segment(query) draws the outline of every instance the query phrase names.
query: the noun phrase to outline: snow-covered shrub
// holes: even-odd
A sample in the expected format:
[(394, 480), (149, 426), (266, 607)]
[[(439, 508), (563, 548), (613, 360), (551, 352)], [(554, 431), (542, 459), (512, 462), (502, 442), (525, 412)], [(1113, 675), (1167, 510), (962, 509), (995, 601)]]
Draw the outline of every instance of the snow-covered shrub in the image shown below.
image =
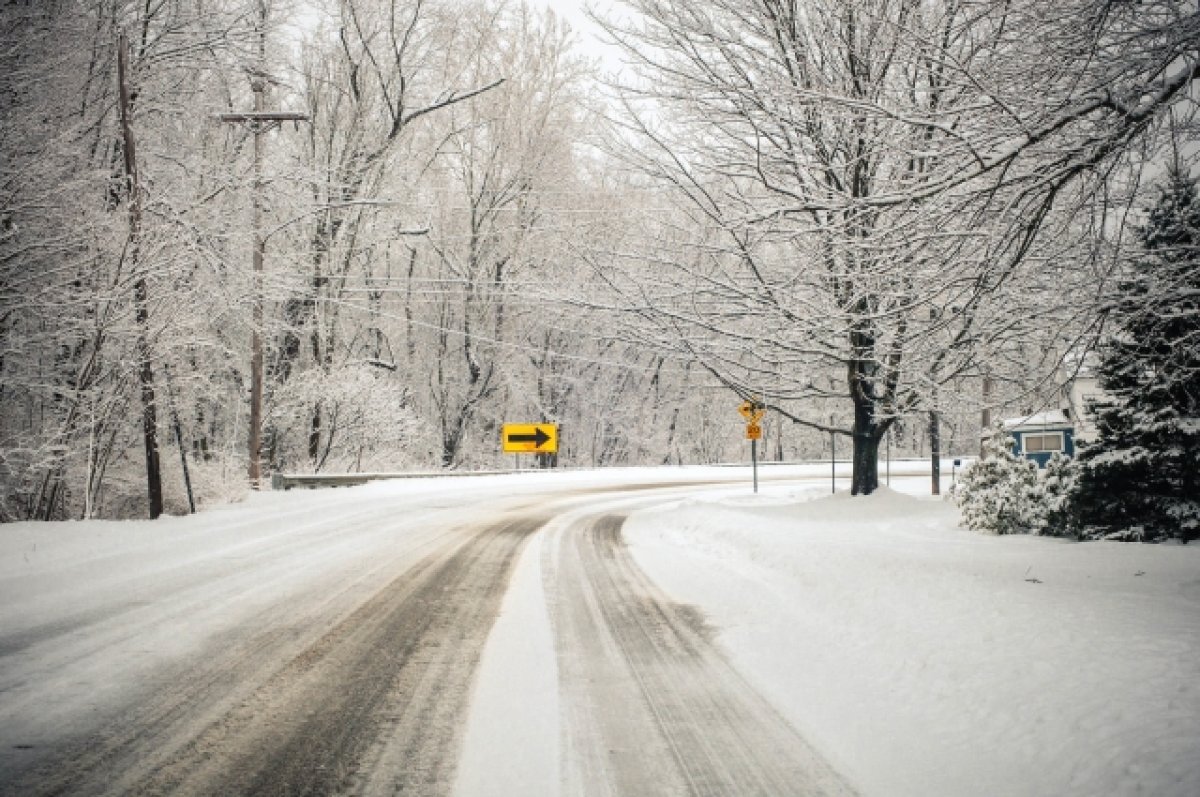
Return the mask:
[(273, 462), (282, 469), (299, 468), (319, 471), (328, 465), (344, 470), (397, 469), (409, 463), (411, 456), (406, 450), (419, 426), (403, 386), (395, 376), (360, 361), (329, 369), (314, 367), (295, 375), (274, 395), (268, 418)]
[(1040, 497), (1040, 488), (1036, 463), (1012, 454), (1012, 440), (1002, 427), (997, 426), (984, 441), (983, 456), (964, 473), (955, 490), (955, 498), (961, 510), (964, 524), (972, 530), (995, 534), (1031, 533), (1039, 529), (1044, 517)]
[[(223, 452), (208, 459), (189, 454), (188, 461), (188, 474), (197, 511), (212, 506), (232, 503), (243, 500), (249, 492), (246, 476), (246, 463), (239, 450), (232, 457)], [(189, 511), (186, 485), (177, 447), (173, 445), (163, 451), (162, 464), (164, 514), (183, 515)]]
[(1055, 451), (1047, 463), (1042, 475), (1037, 497), (1041, 508), (1039, 523), (1035, 529), (1036, 533), (1047, 536), (1076, 536), (1077, 528), (1070, 505), (1077, 480), (1077, 470), (1073, 459)]

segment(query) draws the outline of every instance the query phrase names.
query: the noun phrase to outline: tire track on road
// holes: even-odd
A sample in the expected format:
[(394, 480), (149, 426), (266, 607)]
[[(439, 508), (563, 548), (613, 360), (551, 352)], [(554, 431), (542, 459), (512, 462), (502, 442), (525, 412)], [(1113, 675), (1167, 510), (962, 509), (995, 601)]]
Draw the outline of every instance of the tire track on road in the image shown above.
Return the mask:
[[(540, 516), (516, 515), (486, 526), (461, 527), (441, 535), (442, 542), (329, 629), (313, 635), (314, 618), (302, 629), (275, 627), (269, 636), (236, 652), (214, 651), (216, 666), (199, 666), (155, 685), (143, 703), (123, 717), (129, 724), (83, 740), (2, 789), (9, 794), (131, 793), (144, 794), (330, 794), (337, 793), (438, 795), (450, 792), (471, 680), (516, 560), (527, 538), (544, 523)], [(302, 633), (312, 640), (296, 655), (265, 667), (259, 658), (279, 634)], [(241, 682), (240, 697), (214, 715), (207, 703), (224, 684)]]
[[(296, 536), (274, 535), (272, 544), (255, 548), (253, 561), (233, 568), (212, 569), (213, 555), (200, 562), (208, 581), (186, 578), (145, 594), (146, 578), (131, 580), (129, 588), (144, 595), (130, 604), (137, 608), (122, 616), (108, 614), (112, 593), (103, 590), (95, 622), (19, 653), (0, 657), (0, 713), (6, 720), (0, 731), (0, 795), (53, 794), (52, 784), (80, 783), (92, 771), (91, 786), (69, 787), (74, 791), (94, 793), (112, 787), (106, 773), (123, 762), (157, 760), (179, 746), (180, 738), (237, 702), (301, 649), (427, 553), (445, 546), (452, 532), (439, 523), (426, 530), (416, 526), (423, 514), (396, 524), (394, 508), (374, 509), (308, 522)], [(124, 660), (123, 672), (114, 672), (113, 663)]]
[(552, 616), (559, 647), (559, 666), (566, 716), (565, 793), (587, 795), (847, 795), (854, 791), (726, 660), (714, 643), (701, 615), (692, 608), (674, 603), (643, 574), (625, 548), (621, 535), (623, 515), (600, 515), (561, 532), (547, 549)]

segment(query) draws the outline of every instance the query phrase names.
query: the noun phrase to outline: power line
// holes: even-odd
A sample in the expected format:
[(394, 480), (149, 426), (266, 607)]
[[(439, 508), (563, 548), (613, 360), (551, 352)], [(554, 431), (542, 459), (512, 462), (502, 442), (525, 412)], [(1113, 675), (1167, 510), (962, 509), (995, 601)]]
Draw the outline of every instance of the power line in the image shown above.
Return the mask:
[[(354, 310), (370, 312), (375, 315), (418, 327), (473, 340), (495, 346), (525, 353), (531, 353), (573, 362), (578, 362), (622, 370), (646, 373), (656, 373), (660, 372), (680, 374), (688, 374), (689, 372), (665, 365), (656, 367), (614, 363), (606, 360), (581, 355), (565, 354), (548, 349), (493, 339), (476, 333), (467, 333), (463, 331), (403, 317), (395, 314), (364, 307), (359, 304), (347, 302), (330, 297), (324, 301)], [(553, 329), (576, 336), (584, 335), (579, 330)], [(588, 336), (599, 340), (630, 343), (619, 339)]]

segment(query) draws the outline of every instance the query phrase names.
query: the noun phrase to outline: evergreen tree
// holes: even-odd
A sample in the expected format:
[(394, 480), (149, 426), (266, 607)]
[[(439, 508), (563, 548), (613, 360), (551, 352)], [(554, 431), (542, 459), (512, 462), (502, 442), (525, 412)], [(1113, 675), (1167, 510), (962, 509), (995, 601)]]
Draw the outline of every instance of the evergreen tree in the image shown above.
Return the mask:
[(1171, 174), (1139, 235), (1141, 252), (1133, 263), (1133, 274), (1119, 284), (1116, 295), (1107, 308), (1113, 337), (1100, 347), (1099, 382), (1110, 398), (1093, 407), (1099, 437), (1078, 454), (1079, 479), (1072, 503), (1084, 538), (1151, 542), (1177, 537), (1186, 542), (1200, 534), (1200, 386), (1200, 202), (1195, 181), (1180, 173)]

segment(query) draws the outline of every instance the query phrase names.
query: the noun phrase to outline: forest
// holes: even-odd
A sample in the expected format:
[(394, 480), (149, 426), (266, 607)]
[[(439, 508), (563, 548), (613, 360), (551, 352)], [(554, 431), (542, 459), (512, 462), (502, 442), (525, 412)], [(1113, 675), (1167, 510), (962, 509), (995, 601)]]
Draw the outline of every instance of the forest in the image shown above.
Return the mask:
[(551, 6), (502, 0), (6, 0), (0, 4), (0, 520), (146, 517), (231, 500), (268, 485), (271, 473), (511, 468), (498, 443), (503, 422), (559, 423), (560, 454), (524, 465), (591, 467), (740, 461), (748, 455), (737, 406), (747, 398), (766, 406), (766, 459), (853, 458), (853, 492), (870, 493), (879, 485), (878, 456), (974, 455), (992, 419), (1057, 407), (1062, 389), (1111, 331), (1106, 309), (1136, 266), (1137, 230), (1167, 175), (1196, 174), (1200, 7), (1184, 0), (638, 0), (592, 4), (596, 33), (618, 57), (598, 59)]

